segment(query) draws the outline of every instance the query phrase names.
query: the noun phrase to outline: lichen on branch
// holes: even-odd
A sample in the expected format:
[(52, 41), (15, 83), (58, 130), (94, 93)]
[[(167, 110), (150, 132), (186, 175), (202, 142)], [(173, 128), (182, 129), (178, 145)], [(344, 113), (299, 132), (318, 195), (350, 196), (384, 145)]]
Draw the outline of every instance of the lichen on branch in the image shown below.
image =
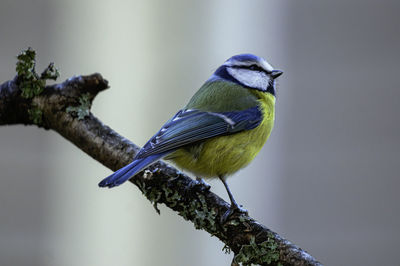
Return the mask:
[(83, 119), (89, 115), (91, 106), (90, 95), (89, 93), (83, 93), (79, 98), (79, 105), (77, 106), (69, 106), (66, 108), (66, 112), (76, 116), (79, 119), (77, 120), (81, 120)]
[[(28, 49), (21, 52), (17, 57), (16, 69), (17, 75), (17, 83), (21, 91), (21, 96), (26, 99), (31, 99), (36, 96), (40, 95), (44, 91), (46, 84), (46, 80), (56, 80), (59, 76), (59, 71), (55, 68), (54, 63), (50, 63), (40, 76), (36, 71), (35, 67), (36, 65), (36, 53), (33, 49), (29, 47)], [(35, 103), (36, 102), (31, 102), (31, 105), (27, 107), (28, 116), (32, 123), (42, 127), (43, 117), (42, 118), (43, 112)]]
[(59, 76), (58, 70), (54, 67), (54, 63), (50, 63), (48, 67), (44, 70), (42, 74), (39, 76), (35, 69), (36, 63), (36, 53), (33, 49), (29, 47), (28, 49), (21, 52), (17, 57), (18, 60), (16, 66), (17, 75), (18, 75), (19, 86), (22, 92), (22, 97), (29, 99), (42, 93), (46, 85), (46, 80), (56, 80)]

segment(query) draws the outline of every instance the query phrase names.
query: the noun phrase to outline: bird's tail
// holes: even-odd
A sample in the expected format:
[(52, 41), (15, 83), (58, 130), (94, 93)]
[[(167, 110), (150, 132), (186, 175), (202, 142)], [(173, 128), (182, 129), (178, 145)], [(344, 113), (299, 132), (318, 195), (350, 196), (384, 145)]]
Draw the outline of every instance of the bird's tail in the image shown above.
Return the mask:
[(134, 161), (118, 170), (112, 174), (101, 181), (98, 185), (101, 187), (107, 187), (112, 188), (112, 187), (120, 185), (132, 177), (147, 166), (156, 161), (160, 159), (166, 155), (166, 153), (162, 153), (160, 154), (156, 154), (143, 158), (134, 160)]

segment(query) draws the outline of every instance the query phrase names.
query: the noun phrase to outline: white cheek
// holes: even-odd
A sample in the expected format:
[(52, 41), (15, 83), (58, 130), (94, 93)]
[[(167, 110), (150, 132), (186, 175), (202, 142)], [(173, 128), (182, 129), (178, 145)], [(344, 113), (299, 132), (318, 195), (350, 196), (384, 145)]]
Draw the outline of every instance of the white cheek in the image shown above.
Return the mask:
[(248, 70), (249, 69), (235, 68), (227, 67), (227, 72), (231, 75), (237, 80), (243, 84), (249, 87), (255, 88), (261, 90), (266, 91), (268, 86), (269, 81), (269, 77), (263, 72)]

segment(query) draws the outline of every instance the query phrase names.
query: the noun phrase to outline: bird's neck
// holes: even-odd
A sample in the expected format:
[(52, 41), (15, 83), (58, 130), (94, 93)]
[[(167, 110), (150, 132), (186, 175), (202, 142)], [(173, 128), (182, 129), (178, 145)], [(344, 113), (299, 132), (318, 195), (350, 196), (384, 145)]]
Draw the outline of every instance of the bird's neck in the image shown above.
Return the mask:
[(276, 99), (275, 96), (270, 93), (256, 90), (251, 90), (252, 92), (258, 99), (259, 104), (264, 113), (264, 116), (268, 117), (268, 118), (273, 120), (275, 115), (275, 103)]

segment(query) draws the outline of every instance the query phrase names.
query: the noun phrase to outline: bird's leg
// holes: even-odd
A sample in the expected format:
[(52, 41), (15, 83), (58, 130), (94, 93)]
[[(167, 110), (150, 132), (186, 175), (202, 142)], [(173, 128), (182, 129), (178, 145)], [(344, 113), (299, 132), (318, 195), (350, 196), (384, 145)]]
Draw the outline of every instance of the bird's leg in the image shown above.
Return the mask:
[(224, 178), (219, 176), (219, 178), (223, 183), (225, 187), (231, 202), (231, 209), (238, 209), (240, 208), (238, 204), (236, 202), (229, 188), (229, 187)]
[(219, 176), (219, 178), (223, 183), (225, 187), (231, 202), (231, 206), (230, 207), (221, 218), (221, 222), (222, 224), (225, 223), (228, 218), (235, 212), (237, 212), (246, 214), (249, 212), (245, 209), (240, 207), (236, 202), (231, 192), (227, 183), (226, 182), (224, 177), (223, 176)]

